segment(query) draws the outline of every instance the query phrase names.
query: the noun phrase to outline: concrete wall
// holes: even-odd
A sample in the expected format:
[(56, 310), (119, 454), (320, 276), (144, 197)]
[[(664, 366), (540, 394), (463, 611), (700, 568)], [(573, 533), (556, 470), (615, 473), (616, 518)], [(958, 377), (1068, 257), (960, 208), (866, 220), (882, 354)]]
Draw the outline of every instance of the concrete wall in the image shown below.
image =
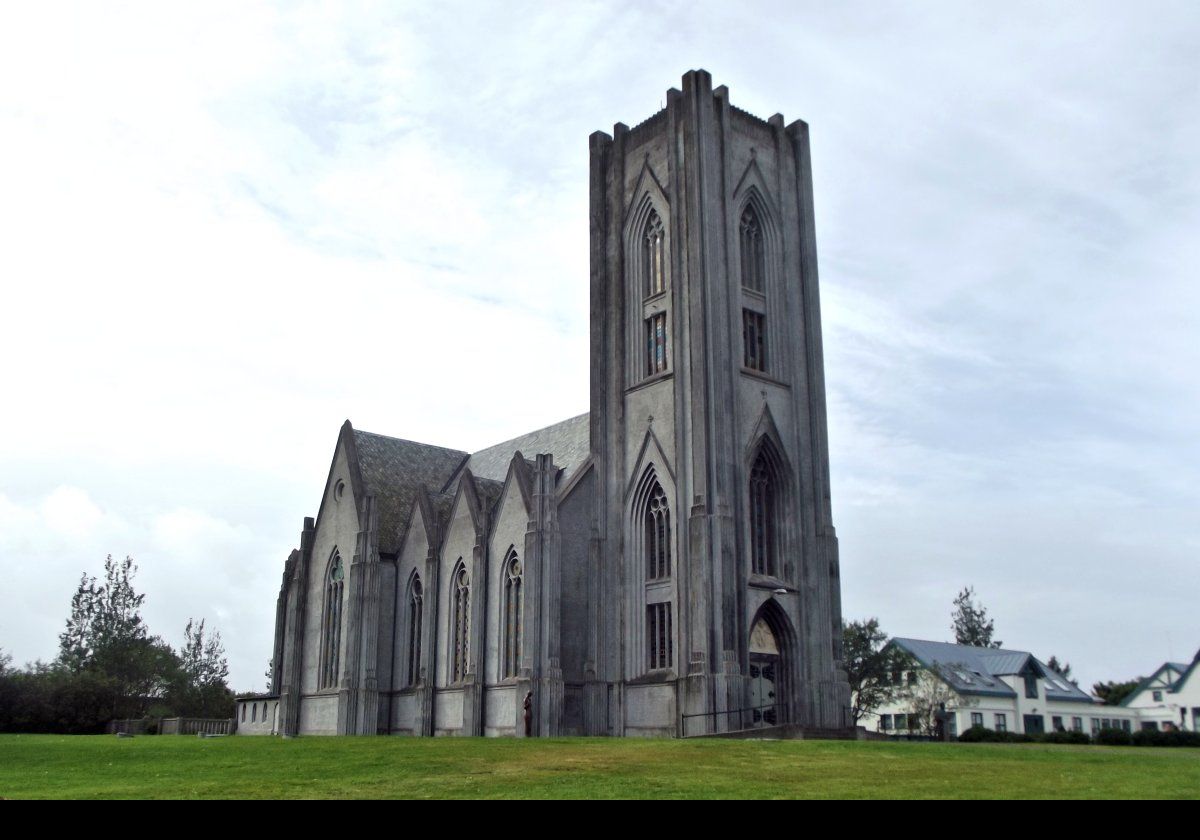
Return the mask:
[(236, 735), (269, 735), (278, 734), (278, 710), (279, 702), (277, 698), (249, 698), (237, 700), (235, 717), (236, 725)]
[[(302, 689), (305, 694), (311, 694), (320, 691), (319, 674), (326, 573), (335, 550), (341, 555), (345, 577), (348, 584), (350, 566), (354, 556), (359, 528), (359, 520), (345, 450), (339, 445), (324, 496), (320, 516), (317, 522), (305, 603), (306, 616), (304, 642)], [(345, 666), (345, 646), (348, 634), (344, 625), (341, 634), (342, 647), (340, 662)], [(344, 488), (340, 500), (334, 496), (340, 481)], [(343, 604), (343, 619), (347, 612)], [(343, 598), (347, 592), (343, 586)]]

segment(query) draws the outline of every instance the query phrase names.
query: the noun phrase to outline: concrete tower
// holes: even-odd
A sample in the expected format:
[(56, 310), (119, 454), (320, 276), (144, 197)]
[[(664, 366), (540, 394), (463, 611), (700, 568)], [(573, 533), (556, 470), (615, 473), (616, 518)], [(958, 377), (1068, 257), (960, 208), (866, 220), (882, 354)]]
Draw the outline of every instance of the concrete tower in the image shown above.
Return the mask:
[(826, 413), (808, 125), (776, 115), (765, 121), (731, 106), (726, 87), (713, 88), (709, 72), (686, 73), (680, 90), (669, 90), (666, 108), (633, 128), (617, 123), (611, 136), (598, 131), (590, 138), (591, 320), (591, 451), (596, 477), (595, 586), (602, 595), (595, 610), (594, 668), (607, 690), (607, 730), (615, 734), (695, 734), (773, 722), (832, 729), (848, 725), (849, 690), (841, 664), (841, 614), (837, 540), (831, 518)]

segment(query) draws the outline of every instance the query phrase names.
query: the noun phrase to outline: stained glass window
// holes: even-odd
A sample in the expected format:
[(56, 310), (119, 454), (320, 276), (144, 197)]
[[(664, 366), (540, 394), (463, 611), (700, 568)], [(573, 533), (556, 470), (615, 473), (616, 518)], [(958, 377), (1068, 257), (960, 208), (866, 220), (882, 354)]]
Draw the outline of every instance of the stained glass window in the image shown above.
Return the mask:
[(453, 602), (452, 657), (451, 682), (462, 682), (466, 677), (468, 668), (470, 612), (470, 591), (467, 570), (460, 560), (452, 579)]
[(336, 686), (339, 676), (341, 627), (342, 623), (342, 598), (344, 582), (344, 573), (340, 555), (335, 554), (331, 561), (327, 575), (325, 590), (325, 600), (322, 627), (322, 647), (320, 688), (328, 688)]
[(522, 578), (523, 572), (519, 558), (514, 550), (510, 550), (505, 566), (504, 589), (504, 641), (502, 678), (516, 677), (519, 671), (522, 627)]
[(647, 581), (671, 577), (670, 542), (670, 529), (669, 512), (665, 493), (657, 481), (650, 493), (645, 516), (646, 572)]

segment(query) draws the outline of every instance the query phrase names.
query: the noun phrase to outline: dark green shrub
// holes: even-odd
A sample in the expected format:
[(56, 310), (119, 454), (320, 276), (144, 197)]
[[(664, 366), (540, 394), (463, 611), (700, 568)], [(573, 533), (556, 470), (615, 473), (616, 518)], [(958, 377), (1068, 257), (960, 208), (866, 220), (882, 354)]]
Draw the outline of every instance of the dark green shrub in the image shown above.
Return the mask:
[(1110, 746), (1129, 746), (1132, 742), (1132, 738), (1131, 734), (1123, 729), (1113, 728), (1102, 728), (1096, 734), (1093, 741), (1098, 744)]
[(994, 731), (980, 725), (976, 725), (969, 728), (961, 733), (958, 737), (959, 742), (970, 743), (993, 742), (998, 740)]
[(1086, 733), (1077, 731), (1055, 731), (1043, 734), (1038, 740), (1044, 743), (1082, 745), (1086, 745), (1090, 743), (1090, 738)]
[(1140, 730), (1132, 735), (1132, 745), (1137, 746), (1170, 747), (1189, 746), (1195, 747), (1200, 746), (1200, 733), (1175, 730), (1164, 731), (1156, 730)]

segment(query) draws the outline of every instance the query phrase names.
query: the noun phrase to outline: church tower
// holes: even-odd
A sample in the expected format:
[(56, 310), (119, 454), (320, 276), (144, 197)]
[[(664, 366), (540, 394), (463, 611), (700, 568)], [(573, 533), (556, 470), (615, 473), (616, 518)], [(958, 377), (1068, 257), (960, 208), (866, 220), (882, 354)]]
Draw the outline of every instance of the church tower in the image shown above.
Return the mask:
[(591, 452), (595, 478), (594, 574), (597, 592), (590, 669), (608, 693), (605, 730), (613, 734), (689, 735), (775, 723), (827, 729), (848, 727), (849, 690), (841, 664), (841, 614), (837, 541), (831, 518), (826, 413), (808, 125), (776, 115), (765, 121), (732, 106), (726, 87), (713, 88), (709, 73), (697, 69), (667, 94), (666, 108), (633, 128), (617, 123), (611, 136), (597, 131), (590, 140), (591, 322)]

